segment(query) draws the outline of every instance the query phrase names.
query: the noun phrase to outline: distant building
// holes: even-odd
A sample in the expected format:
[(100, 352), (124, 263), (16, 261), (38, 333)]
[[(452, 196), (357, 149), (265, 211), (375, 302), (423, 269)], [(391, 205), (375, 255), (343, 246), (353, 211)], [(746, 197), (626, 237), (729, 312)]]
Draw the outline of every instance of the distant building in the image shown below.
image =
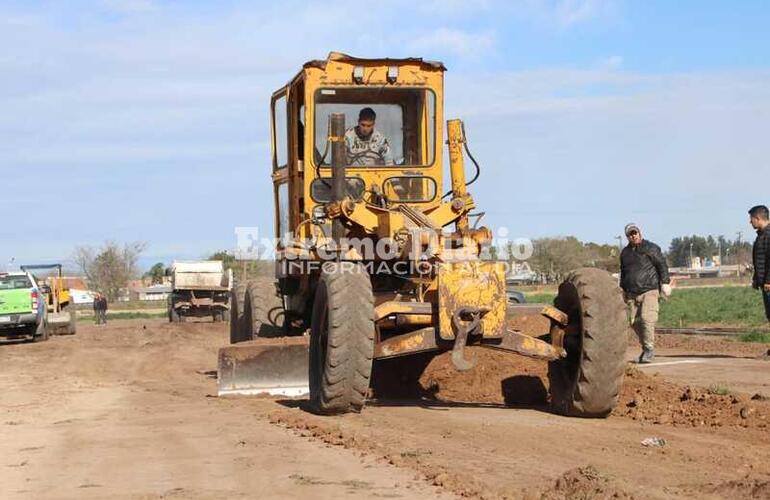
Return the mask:
[(514, 263), (513, 267), (510, 270), (506, 277), (506, 282), (511, 285), (530, 284), (539, 282), (539, 277), (537, 273), (533, 271), (528, 263), (523, 262), (521, 263)]
[(148, 287), (139, 287), (131, 290), (131, 300), (146, 301), (166, 301), (171, 291), (171, 286), (167, 285), (153, 285)]

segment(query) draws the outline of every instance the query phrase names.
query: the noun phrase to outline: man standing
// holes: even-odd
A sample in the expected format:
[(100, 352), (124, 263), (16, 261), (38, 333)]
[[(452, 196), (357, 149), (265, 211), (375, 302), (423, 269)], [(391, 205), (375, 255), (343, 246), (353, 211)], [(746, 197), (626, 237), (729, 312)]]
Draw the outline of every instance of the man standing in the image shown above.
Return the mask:
[(750, 219), (750, 223), (757, 233), (757, 237), (753, 246), (753, 262), (754, 272), (752, 282), (753, 288), (761, 291), (765, 309), (766, 317), (770, 323), (770, 213), (767, 206), (763, 205), (753, 206), (749, 211)]
[(375, 129), (376, 113), (372, 108), (367, 107), (360, 110), (357, 125), (347, 130), (345, 134), (345, 141), (347, 153), (347, 164), (351, 166), (393, 165), (393, 161), (389, 141), (381, 132)]
[(655, 326), (658, 319), (658, 301), (661, 293), (666, 297), (671, 295), (671, 287), (667, 264), (659, 246), (652, 242), (643, 239), (639, 228), (634, 222), (625, 226), (625, 234), (628, 239), (628, 245), (622, 250), (620, 258), (621, 268), (620, 279), (626, 302), (629, 307), (631, 322), (642, 346), (642, 352), (639, 358), (639, 363), (650, 363), (654, 357), (654, 338)]
[(100, 316), (99, 312), (100, 304), (100, 294), (96, 293), (93, 298), (93, 307), (95, 322), (96, 326), (100, 324)]
[(107, 318), (108, 302), (105, 294), (100, 294), (100, 299), (101, 303), (100, 308), (101, 321), (102, 325), (107, 323)]
[(106, 324), (107, 300), (105, 296), (98, 292), (94, 298), (93, 307), (95, 316), (95, 320), (96, 324)]

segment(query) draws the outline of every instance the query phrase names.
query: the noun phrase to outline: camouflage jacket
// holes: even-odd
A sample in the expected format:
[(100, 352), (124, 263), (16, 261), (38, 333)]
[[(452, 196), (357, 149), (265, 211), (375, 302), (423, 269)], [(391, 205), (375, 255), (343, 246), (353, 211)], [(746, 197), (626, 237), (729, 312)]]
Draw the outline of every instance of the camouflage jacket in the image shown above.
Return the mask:
[(345, 134), (345, 139), (348, 165), (357, 166), (392, 165), (393, 161), (389, 142), (387, 138), (377, 130), (373, 130), (368, 138), (363, 139), (356, 133), (356, 127), (350, 127)]

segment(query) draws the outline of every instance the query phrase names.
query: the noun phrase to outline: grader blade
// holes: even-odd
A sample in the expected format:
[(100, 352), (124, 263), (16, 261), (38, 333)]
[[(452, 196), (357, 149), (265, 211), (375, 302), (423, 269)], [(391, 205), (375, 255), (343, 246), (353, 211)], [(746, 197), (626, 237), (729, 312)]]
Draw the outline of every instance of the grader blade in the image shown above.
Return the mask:
[(253, 341), (221, 348), (218, 357), (218, 395), (261, 395), (299, 397), (309, 394), (308, 366), (309, 346), (308, 337), (293, 338), (291, 343), (284, 340), (278, 340), (269, 343)]

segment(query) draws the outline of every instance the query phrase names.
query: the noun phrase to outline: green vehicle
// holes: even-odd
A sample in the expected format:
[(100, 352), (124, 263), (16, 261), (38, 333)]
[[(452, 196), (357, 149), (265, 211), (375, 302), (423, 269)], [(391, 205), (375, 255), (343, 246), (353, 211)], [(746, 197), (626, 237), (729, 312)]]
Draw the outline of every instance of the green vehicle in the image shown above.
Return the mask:
[(47, 329), (47, 312), (46, 299), (32, 275), (26, 272), (10, 272), (8, 273), (0, 273), (0, 337), (13, 338), (31, 338), (34, 342), (47, 340), (49, 336)]

